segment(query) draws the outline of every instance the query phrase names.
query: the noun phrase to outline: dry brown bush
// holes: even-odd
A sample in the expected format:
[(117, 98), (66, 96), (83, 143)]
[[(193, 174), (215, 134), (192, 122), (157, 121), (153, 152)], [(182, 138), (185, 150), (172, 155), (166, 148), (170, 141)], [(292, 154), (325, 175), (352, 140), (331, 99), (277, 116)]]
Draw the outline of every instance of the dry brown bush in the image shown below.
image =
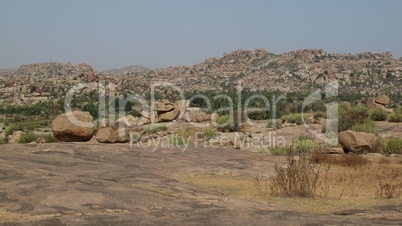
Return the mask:
[(298, 160), (289, 155), (287, 159), (287, 164), (285, 168), (275, 165), (275, 175), (271, 179), (270, 189), (273, 195), (291, 197), (314, 197), (316, 196), (318, 181), (319, 183), (320, 172), (310, 158), (306, 157), (301, 157)]

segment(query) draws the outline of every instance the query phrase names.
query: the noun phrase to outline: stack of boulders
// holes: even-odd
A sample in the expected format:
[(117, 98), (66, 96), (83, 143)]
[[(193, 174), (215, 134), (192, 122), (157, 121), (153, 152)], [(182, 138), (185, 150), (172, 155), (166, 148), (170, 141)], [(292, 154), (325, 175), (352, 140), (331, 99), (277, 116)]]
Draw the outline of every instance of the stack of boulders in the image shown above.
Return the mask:
[(190, 100), (180, 100), (173, 103), (167, 100), (161, 100), (163, 101), (156, 102), (155, 106), (151, 107), (149, 111), (143, 111), (141, 114), (145, 119), (142, 124), (146, 125), (146, 124), (162, 122), (180, 121), (193, 122), (203, 122), (216, 121), (219, 116), (217, 113), (208, 114), (204, 112), (202, 112), (200, 108), (190, 107)]
[(155, 110), (157, 114), (155, 114), (157, 118), (157, 120), (164, 122), (167, 122), (175, 120), (179, 115), (181, 113), (180, 111), (180, 107), (177, 105), (168, 101), (169, 100), (165, 100), (155, 103)]
[(393, 112), (393, 110), (388, 108), (388, 107), (390, 103), (390, 98), (386, 95), (382, 95), (377, 97), (372, 97), (368, 98), (367, 105), (368, 108), (372, 110), (375, 109), (382, 109), (388, 112)]
[(209, 114), (201, 111), (200, 108), (189, 108), (190, 102), (189, 100), (181, 100), (173, 103), (166, 100), (162, 100), (149, 107), (152, 110), (140, 112), (142, 116), (141, 118), (130, 115), (125, 116), (116, 120), (111, 121), (106, 119), (101, 120), (98, 128), (97, 129), (93, 123), (93, 118), (88, 112), (74, 111), (57, 116), (52, 123), (52, 131), (55, 138), (62, 141), (71, 142), (76, 142), (89, 141), (94, 137), (99, 143), (120, 143), (129, 142), (129, 131), (139, 131), (141, 127), (153, 123), (178, 121), (195, 122), (203, 122), (216, 121), (219, 116), (217, 113)]

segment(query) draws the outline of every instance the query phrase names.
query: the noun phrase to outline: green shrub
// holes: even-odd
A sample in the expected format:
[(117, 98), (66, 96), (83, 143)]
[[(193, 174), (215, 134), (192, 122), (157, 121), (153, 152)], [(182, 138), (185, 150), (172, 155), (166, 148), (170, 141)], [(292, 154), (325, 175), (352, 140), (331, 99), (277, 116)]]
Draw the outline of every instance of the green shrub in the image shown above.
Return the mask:
[(295, 140), (291, 148), (292, 152), (301, 153), (307, 153), (312, 152), (318, 149), (318, 144), (313, 141), (303, 137), (301, 137), (297, 140)]
[(217, 136), (217, 134), (216, 130), (210, 127), (206, 128), (205, 128), (203, 132), (203, 136), (205, 140), (208, 140)]
[(223, 125), (222, 126), (225, 124), (229, 123), (230, 119), (230, 115), (223, 115), (219, 116), (217, 120), (216, 119), (216, 123), (219, 125)]
[(45, 135), (39, 136), (44, 139), (46, 143), (55, 143), (60, 141), (56, 139), (53, 135), (54, 134), (47, 134), (49, 135)]
[(339, 108), (339, 113), (338, 128), (339, 132), (349, 130), (355, 125), (358, 124), (362, 124), (366, 122), (369, 118), (369, 114), (368, 110), (365, 106), (361, 105), (350, 107), (346, 105), (341, 105)]
[(400, 112), (396, 112), (392, 113), (389, 117), (389, 121), (392, 122), (402, 122), (402, 113)]
[(270, 119), (272, 120), (268, 120), (267, 124), (267, 128), (271, 128), (275, 127), (280, 128), (282, 127), (282, 120), (278, 119)]
[(6, 127), (5, 133), (6, 137), (13, 134), (13, 132), (17, 131), (21, 129), (20, 126), (19, 126), (15, 124), (11, 124), (10, 126)]
[(383, 142), (382, 149), (383, 154), (402, 154), (402, 139), (400, 138), (389, 138), (389, 139)]
[(388, 113), (385, 110), (378, 108), (376, 109), (375, 109), (371, 111), (370, 112), (370, 118), (375, 121), (386, 121), (388, 117)]
[[(225, 115), (219, 116), (219, 117), (216, 122), (217, 123), (217, 127), (219, 131), (225, 131), (227, 130), (232, 132), (237, 131), (239, 130), (241, 122), (238, 122), (238, 116), (236, 112), (235, 112), (233, 117), (234, 117), (232, 121), (230, 115)], [(242, 113), (241, 115), (243, 115)], [(241, 120), (243, 120), (242, 118)]]
[(325, 118), (327, 116), (322, 112), (315, 112), (313, 115), (314, 119), (317, 120), (321, 118)]
[(0, 144), (6, 144), (7, 142), (7, 141), (4, 137), (0, 137)]
[(27, 134), (23, 134), (19, 137), (18, 142), (19, 143), (28, 143), (36, 141), (38, 138), (38, 136), (33, 133), (25, 133)]
[(271, 154), (276, 155), (287, 154), (289, 153), (289, 149), (284, 147), (272, 147), (274, 148), (270, 148), (270, 150)]
[(356, 124), (352, 126), (351, 130), (358, 132), (362, 132), (375, 134), (378, 135), (378, 128), (374, 121), (367, 121), (365, 122), (360, 124)]
[(282, 116), (281, 119), (282, 121), (286, 121), (288, 123), (296, 123), (297, 125), (301, 125), (305, 123), (310, 123), (310, 122), (307, 118), (303, 118), (303, 115), (298, 113), (294, 114), (291, 114)]

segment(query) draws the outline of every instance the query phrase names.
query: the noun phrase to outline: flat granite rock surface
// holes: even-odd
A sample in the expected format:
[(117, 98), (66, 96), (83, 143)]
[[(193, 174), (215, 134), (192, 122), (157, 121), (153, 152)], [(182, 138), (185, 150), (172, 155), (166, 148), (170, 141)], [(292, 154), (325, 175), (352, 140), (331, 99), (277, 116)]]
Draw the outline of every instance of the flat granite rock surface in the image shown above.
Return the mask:
[(279, 210), (263, 201), (239, 199), (193, 185), (180, 182), (178, 178), (185, 176), (208, 175), (225, 175), (249, 177), (259, 173), (272, 174), (275, 163), (284, 163), (285, 156), (273, 156), (268, 159), (259, 158), (260, 153), (253, 153), (227, 148), (190, 148), (184, 152), (177, 148), (165, 148), (154, 151), (146, 148), (131, 147), (127, 144), (116, 144), (110, 145), (86, 143), (56, 143), (48, 144), (0, 145), (0, 225), (357, 225), (402, 225), (402, 205), (377, 207), (363, 210), (353, 210), (337, 212), (330, 214), (314, 214)]

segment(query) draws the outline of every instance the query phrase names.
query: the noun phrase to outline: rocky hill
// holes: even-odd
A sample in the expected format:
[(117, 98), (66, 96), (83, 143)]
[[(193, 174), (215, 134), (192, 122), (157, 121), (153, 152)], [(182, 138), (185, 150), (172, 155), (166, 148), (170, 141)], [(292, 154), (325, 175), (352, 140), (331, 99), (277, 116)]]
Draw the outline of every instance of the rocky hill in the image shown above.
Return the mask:
[(133, 65), (118, 69), (113, 69), (105, 71), (104, 72), (104, 73), (111, 74), (122, 74), (136, 72), (142, 72), (146, 71), (151, 70), (151, 69), (145, 66), (141, 65)]
[(169, 81), (190, 90), (211, 89), (221, 89), (226, 86), (241, 82), (243, 86), (255, 90), (271, 90), (294, 91), (309, 89), (322, 85), (333, 80), (338, 80), (344, 90), (352, 91), (358, 89), (362, 92), (380, 92), (386, 90), (401, 91), (402, 59), (395, 59), (390, 52), (373, 54), (369, 52), (355, 55), (351, 54), (330, 54), (320, 50), (301, 50), (289, 52), (278, 55), (267, 52), (263, 49), (253, 51), (247, 50), (240, 50), (227, 54), (220, 58), (211, 58), (202, 63), (196, 65), (183, 67), (172, 67), (144, 72), (134, 73), (142, 77), (151, 78), (158, 81)]
[[(82, 81), (89, 82), (103, 81), (114, 85), (115, 90), (121, 93), (129, 92), (142, 95), (150, 90), (150, 85), (157, 82), (166, 83), (172, 83), (186, 91), (220, 90), (241, 83), (243, 87), (253, 90), (280, 90), (285, 92), (304, 91), (310, 91), (320, 87), (331, 81), (337, 80), (340, 85), (341, 92), (356, 92), (373, 94), (380, 93), (400, 93), (402, 89), (402, 58), (394, 58), (391, 52), (381, 53), (366, 52), (359, 54), (342, 53), (336, 54), (314, 49), (298, 50), (275, 55), (263, 49), (252, 50), (238, 50), (230, 53), (226, 53), (220, 58), (210, 58), (201, 63), (190, 66), (178, 66), (152, 70), (142, 66), (133, 66), (101, 73), (94, 70), (90, 65), (80, 64), (74, 66), (70, 63), (47, 63), (24, 65), (15, 70), (2, 72), (4, 78), (0, 77), (0, 102), (31, 102), (31, 96), (47, 97), (54, 93), (62, 94), (70, 89), (73, 85)], [(165, 89), (162, 84), (161, 90)]]

